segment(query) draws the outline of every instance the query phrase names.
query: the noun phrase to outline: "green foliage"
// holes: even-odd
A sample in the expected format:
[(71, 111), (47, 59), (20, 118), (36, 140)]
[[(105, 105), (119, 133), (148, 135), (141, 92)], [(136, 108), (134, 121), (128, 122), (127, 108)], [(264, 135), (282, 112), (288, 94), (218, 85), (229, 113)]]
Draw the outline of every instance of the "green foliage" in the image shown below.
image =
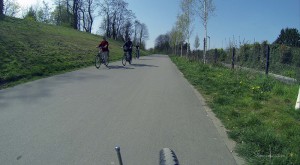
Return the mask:
[(274, 43), (277, 44), (281, 44), (294, 47), (300, 47), (300, 34), (296, 28), (285, 28), (287, 29), (282, 29), (279, 36)]
[(29, 10), (25, 16), (24, 19), (26, 19), (32, 21), (37, 21), (37, 16), (36, 12), (33, 8), (32, 5), (29, 9)]
[(284, 45), (282, 45), (280, 46), (281, 58), (281, 63), (286, 64), (290, 64), (292, 63), (292, 59), (293, 57), (291, 52), (291, 48)]
[(221, 66), (210, 66), (196, 62), (192, 62), (184, 58), (176, 57), (171, 56), (171, 60), (175, 63), (185, 76), (204, 96), (208, 104), (212, 109), (219, 119), (220, 118), (227, 129), (230, 137), (237, 142), (236, 150), (240, 156), (244, 157), (248, 164), (300, 164), (300, 112), (294, 110), (294, 106), (296, 99), (299, 87), (298, 85), (287, 85), (279, 82), (271, 78), (263, 75), (259, 75), (251, 72), (227, 69)]

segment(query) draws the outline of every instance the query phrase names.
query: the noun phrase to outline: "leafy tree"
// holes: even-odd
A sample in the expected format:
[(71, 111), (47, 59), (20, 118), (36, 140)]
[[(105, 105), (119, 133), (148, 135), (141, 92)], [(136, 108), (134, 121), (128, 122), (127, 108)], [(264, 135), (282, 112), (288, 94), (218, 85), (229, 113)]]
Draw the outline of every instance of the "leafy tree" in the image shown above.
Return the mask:
[(170, 49), (171, 48), (169, 42), (170, 44), (170, 38), (169, 34), (162, 34), (158, 36), (155, 41), (155, 49), (159, 51), (169, 51)]
[(36, 12), (33, 8), (32, 5), (29, 9), (29, 11), (27, 13), (24, 17), (24, 19), (33, 20), (33, 21), (37, 21), (37, 16)]
[(289, 46), (296, 47), (300, 47), (300, 35), (297, 29), (295, 28), (285, 28), (287, 29), (282, 29), (279, 36), (278, 37), (275, 41), (274, 43), (277, 44), (283, 44)]
[(68, 27), (72, 27), (73, 22), (72, 21), (70, 18), (71, 18), (70, 13), (69, 11), (68, 13), (67, 7), (63, 5), (60, 3), (59, 3), (51, 14), (51, 19), (52, 23), (56, 25)]

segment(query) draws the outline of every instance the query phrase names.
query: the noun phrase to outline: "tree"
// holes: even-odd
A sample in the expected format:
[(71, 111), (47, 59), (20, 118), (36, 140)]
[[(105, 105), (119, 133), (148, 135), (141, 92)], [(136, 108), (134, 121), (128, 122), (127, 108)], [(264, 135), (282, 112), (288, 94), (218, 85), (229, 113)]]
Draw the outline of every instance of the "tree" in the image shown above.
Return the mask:
[(18, 3), (11, 0), (5, 0), (4, 3), (3, 14), (8, 16), (15, 17), (16, 15), (20, 10), (20, 5)]
[(204, 53), (203, 58), (204, 63), (206, 63), (206, 59), (207, 43), (206, 45), (207, 39), (207, 27), (208, 21), (213, 14), (215, 10), (215, 6), (213, 2), (213, 0), (196, 0), (196, 11), (202, 22), (205, 30), (205, 41), (204, 45), (205, 45), (204, 49)]
[(78, 9), (80, 14), (78, 16), (78, 21), (80, 21), (78, 26), (79, 30), (81, 29), (87, 32), (91, 33), (92, 29), (92, 28), (94, 21), (95, 15), (94, 17), (94, 12), (98, 6), (99, 5), (95, 3), (97, 2), (93, 0), (84, 0), (86, 1), (80, 0), (78, 4)]
[(146, 25), (147, 24), (142, 23), (140, 27), (139, 38), (140, 47), (143, 48), (145, 48), (145, 44), (144, 46), (145, 42), (144, 41), (148, 39), (149, 39), (149, 34), (148, 29)]
[(283, 44), (289, 46), (296, 47), (300, 47), (300, 35), (297, 29), (295, 28), (285, 28), (287, 29), (282, 29), (279, 36), (278, 37), (275, 41), (274, 43), (277, 44)]
[(170, 33), (169, 32), (170, 38), (170, 45), (173, 46), (175, 56), (176, 54), (177, 56), (177, 48), (179, 44), (182, 40), (182, 38), (183, 36), (178, 27), (177, 24), (174, 26), (173, 27)]
[(140, 31), (141, 23), (137, 20), (135, 20), (134, 25), (134, 33), (133, 42), (136, 46), (138, 44), (138, 40), (137, 35), (138, 37), (138, 31)]
[(60, 0), (56, 1), (57, 5), (54, 10), (51, 14), (51, 18), (50, 19), (52, 23), (59, 26), (63, 26), (72, 28), (73, 26), (73, 19), (70, 19), (72, 15), (71, 14), (68, 10), (67, 6)]
[(200, 40), (198, 35), (196, 35), (194, 45), (197, 51), (198, 47), (199, 49), (200, 44)]
[(159, 51), (169, 51), (170, 47), (169, 42), (170, 44), (170, 38), (169, 34), (162, 34), (158, 36), (155, 41), (155, 49)]
[(101, 6), (100, 14), (105, 15), (105, 21), (103, 22), (107, 23), (105, 25), (105, 33), (107, 34), (104, 34), (108, 37), (111, 37), (111, 33), (110, 28), (111, 30), (110, 25), (111, 27), (110, 23), (111, 25), (110, 17), (111, 9), (113, 5), (113, 0), (104, 0), (102, 4), (101, 2), (100, 8)]
[(72, 12), (73, 16), (73, 28), (77, 30), (81, 29), (78, 27), (80, 27), (79, 24), (80, 24), (79, 21), (79, 8), (80, 10), (79, 5), (80, 0), (73, 0), (73, 14)]
[[(194, 46), (196, 50), (197, 53), (197, 50), (200, 46), (200, 40), (198, 35), (196, 35), (195, 39)], [(198, 56), (197, 54), (197, 58), (198, 60)]]
[(39, 9), (37, 13), (37, 17), (39, 22), (49, 23), (50, 21), (50, 13), (51, 7), (50, 9), (49, 4), (44, 1), (43, 2), (43, 7)]
[[(190, 37), (192, 33), (192, 29), (191, 25), (193, 21), (194, 12), (193, 11), (193, 4), (194, 0), (181, 0), (181, 4), (180, 6), (183, 13), (182, 14), (182, 21), (184, 29), (184, 31), (187, 41), (187, 45), (190, 45)], [(189, 49), (187, 49), (187, 57), (188, 55)]]
[(104, 18), (100, 28), (102, 29), (107, 37), (115, 39), (115, 40), (120, 39), (124, 41), (125, 41), (127, 36), (131, 37), (131, 36), (134, 32), (134, 24), (133, 20), (135, 19), (135, 15), (132, 11), (128, 9), (128, 3), (127, 3), (123, 0), (105, 0), (100, 4), (101, 10), (100, 14), (104, 16)]
[(181, 57), (183, 53), (183, 43), (187, 37), (186, 28), (186, 20), (187, 20), (185, 15), (181, 15), (179, 16), (178, 16), (176, 24), (177, 29), (177, 31), (178, 29), (180, 36), (181, 34), (180, 39), (179, 43), (181, 44)]
[(33, 8), (32, 5), (29, 9), (29, 10), (25, 16), (24, 15), (24, 19), (29, 19), (30, 20), (37, 21), (37, 16), (36, 12)]

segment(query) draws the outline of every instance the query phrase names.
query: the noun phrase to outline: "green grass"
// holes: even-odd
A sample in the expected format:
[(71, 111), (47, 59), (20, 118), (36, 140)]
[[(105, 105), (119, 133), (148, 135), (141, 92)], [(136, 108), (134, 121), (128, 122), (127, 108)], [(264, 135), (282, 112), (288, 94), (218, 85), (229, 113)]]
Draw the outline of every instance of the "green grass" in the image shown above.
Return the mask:
[[(17, 18), (4, 17), (0, 22), (0, 89), (44, 77), (90, 66), (94, 65), (94, 57), (97, 53), (98, 49), (96, 47), (103, 38), (100, 36), (78, 31), (68, 28), (45, 24), (35, 22), (28, 20), (17, 19)], [(110, 60), (113, 61), (119, 60), (123, 55), (123, 51), (121, 47), (123, 43), (109, 39), (110, 47)], [(145, 55), (148, 53), (142, 50), (140, 55)]]
[(235, 71), (219, 66), (212, 66), (201, 64), (197, 62), (192, 62), (184, 58), (171, 56), (172, 61), (175, 63), (189, 81), (192, 84), (203, 94), (208, 104), (229, 131), (228, 133), (230, 137), (237, 142), (236, 152), (246, 160), (248, 164), (300, 164), (300, 112), (294, 109), (299, 87), (298, 85), (287, 85), (277, 81), (270, 77), (263, 75), (242, 71)]

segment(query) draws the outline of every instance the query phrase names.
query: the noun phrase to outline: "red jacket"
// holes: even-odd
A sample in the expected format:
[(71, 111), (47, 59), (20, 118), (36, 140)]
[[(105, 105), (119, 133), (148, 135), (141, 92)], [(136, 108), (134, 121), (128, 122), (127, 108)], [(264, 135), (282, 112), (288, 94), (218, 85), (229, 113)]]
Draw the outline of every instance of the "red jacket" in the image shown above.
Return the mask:
[(110, 51), (108, 49), (109, 43), (108, 42), (104, 40), (105, 41), (102, 41), (99, 45), (99, 47), (101, 47), (103, 52)]

